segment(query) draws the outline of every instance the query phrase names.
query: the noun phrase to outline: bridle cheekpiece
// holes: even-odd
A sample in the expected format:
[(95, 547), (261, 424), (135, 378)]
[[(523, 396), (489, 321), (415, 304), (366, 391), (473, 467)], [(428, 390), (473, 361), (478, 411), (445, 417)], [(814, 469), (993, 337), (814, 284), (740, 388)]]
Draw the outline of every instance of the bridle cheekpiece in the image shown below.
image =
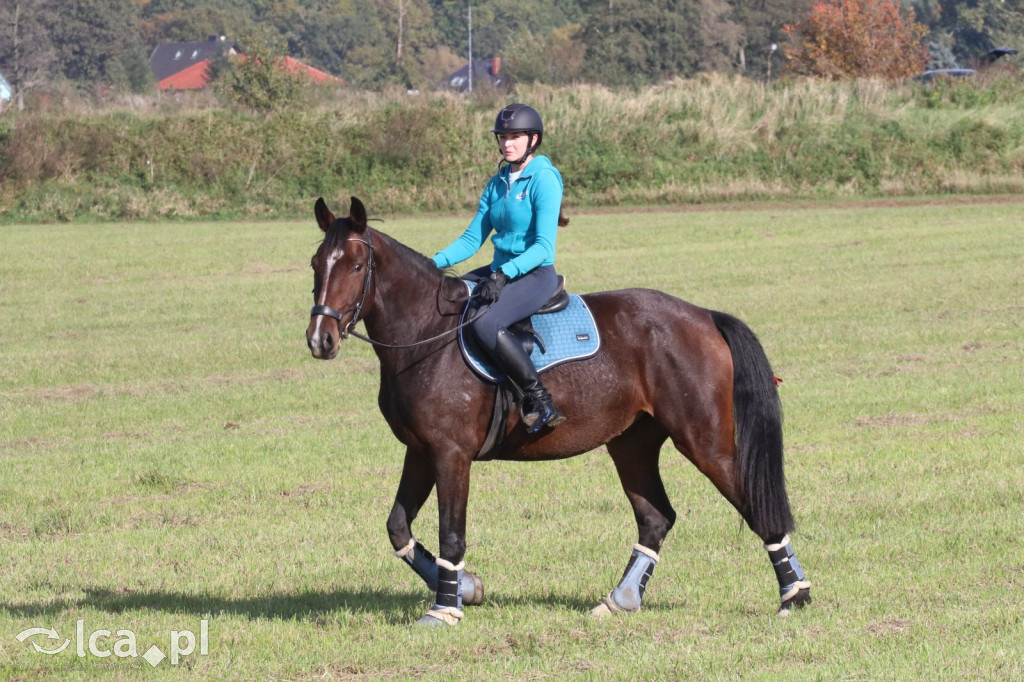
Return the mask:
[(340, 325), (344, 316), (350, 312), (354, 313), (349, 322), (343, 329), (338, 329), (342, 338), (347, 338), (360, 319), (361, 312), (370, 288), (375, 266), (373, 238), (373, 232), (369, 228), (366, 232), (368, 240), (353, 237), (349, 237), (347, 241), (363, 243), (369, 248), (369, 256), (365, 271), (361, 297), (353, 305), (340, 312), (330, 306), (319, 304), (312, 307), (310, 313), (310, 317), (323, 316), (330, 317), (336, 320)]

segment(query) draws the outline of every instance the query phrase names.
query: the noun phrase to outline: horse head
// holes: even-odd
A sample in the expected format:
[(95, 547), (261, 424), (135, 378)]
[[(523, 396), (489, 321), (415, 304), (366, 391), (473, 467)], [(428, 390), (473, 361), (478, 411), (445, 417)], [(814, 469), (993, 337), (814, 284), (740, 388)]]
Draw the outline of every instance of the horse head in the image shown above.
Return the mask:
[(337, 355), (341, 339), (345, 339), (365, 311), (364, 304), (372, 306), (372, 297), (368, 297), (374, 268), (373, 233), (367, 226), (366, 209), (358, 198), (352, 197), (348, 217), (336, 218), (322, 198), (317, 200), (314, 210), (318, 224), (325, 236), (311, 261), (314, 278), (313, 298), (314, 304), (306, 334), (308, 347), (316, 359), (332, 359)]

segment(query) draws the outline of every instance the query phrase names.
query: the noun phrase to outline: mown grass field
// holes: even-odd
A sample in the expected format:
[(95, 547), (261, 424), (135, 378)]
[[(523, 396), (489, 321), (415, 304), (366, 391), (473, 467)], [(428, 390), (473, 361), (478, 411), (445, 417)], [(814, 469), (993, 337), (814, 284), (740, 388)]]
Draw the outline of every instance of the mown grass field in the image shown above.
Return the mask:
[[(666, 483), (679, 515), (638, 615), (594, 622), (586, 613), (620, 578), (637, 531), (610, 461), (601, 451), (553, 464), (484, 463), (474, 467), (466, 564), (484, 578), (488, 598), (453, 631), (414, 628), (432, 597), (391, 552), (384, 527), (404, 452), (376, 410), (377, 365), (369, 346), (350, 339), (335, 362), (315, 362), (304, 347), (311, 283), (308, 261), (320, 236), (311, 215), (292, 222), (4, 226), (0, 233), (0, 678), (291, 679), (1012, 679), (1024, 676), (1024, 425), (1024, 250), (1023, 201), (786, 207), (762, 207), (576, 216), (559, 237), (559, 266), (576, 292), (646, 285), (740, 316), (758, 332), (783, 383), (788, 479), (798, 526), (792, 540), (813, 584), (814, 605), (785, 620), (775, 616), (776, 580), (758, 540), (697, 470), (670, 447), (662, 454)], [(463, 227), (463, 217), (388, 220), (378, 227), (427, 254), (447, 243)], [(169, 654), (171, 631), (198, 633), (206, 620), (209, 648), (153, 667), (140, 657), (153, 645)], [(102, 652), (134, 633), (138, 658), (76, 654), (78, 620)], [(414, 531), (436, 548), (436, 506), (430, 501)], [(56, 629), (58, 638), (16, 636), (35, 627)], [(55, 649), (65, 640), (76, 640), (53, 657), (32, 648)]]

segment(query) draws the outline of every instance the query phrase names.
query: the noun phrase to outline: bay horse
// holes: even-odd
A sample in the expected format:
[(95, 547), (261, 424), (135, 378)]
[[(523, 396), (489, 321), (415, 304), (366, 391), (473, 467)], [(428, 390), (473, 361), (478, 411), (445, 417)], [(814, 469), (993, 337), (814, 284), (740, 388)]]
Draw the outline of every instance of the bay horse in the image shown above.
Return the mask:
[[(701, 308), (656, 290), (630, 289), (584, 294), (600, 332), (601, 348), (593, 357), (556, 366), (545, 372), (545, 383), (567, 420), (556, 428), (530, 434), (512, 409), (492, 458), (534, 462), (573, 457), (605, 444), (633, 510), (639, 534), (621, 581), (591, 612), (597, 616), (638, 610), (664, 541), (676, 518), (659, 472), (660, 447), (667, 439), (711, 481), (765, 545), (780, 587), (780, 615), (810, 602), (810, 584), (793, 552), (788, 534), (795, 527), (785, 487), (781, 407), (774, 375), (759, 340), (746, 324), (727, 314)], [(336, 218), (321, 197), (313, 209), (324, 238), (312, 259), (314, 304), (306, 336), (313, 358), (333, 359), (350, 333), (372, 342), (380, 364), (379, 407), (393, 434), (406, 447), (403, 472), (386, 526), (394, 552), (436, 593), (435, 604), (419, 622), (431, 625), (457, 625), (464, 616), (463, 607), (483, 600), (483, 581), (464, 567), (467, 508), (471, 466), (485, 439), (495, 404), (495, 387), (482, 381), (467, 367), (455, 336), (468, 294), (464, 282), (437, 269), (430, 259), (368, 225), (365, 205), (353, 196), (348, 217)], [(411, 524), (436, 485), (439, 520), (439, 555), (436, 559), (412, 534)], [(361, 320), (366, 337), (352, 329)]]

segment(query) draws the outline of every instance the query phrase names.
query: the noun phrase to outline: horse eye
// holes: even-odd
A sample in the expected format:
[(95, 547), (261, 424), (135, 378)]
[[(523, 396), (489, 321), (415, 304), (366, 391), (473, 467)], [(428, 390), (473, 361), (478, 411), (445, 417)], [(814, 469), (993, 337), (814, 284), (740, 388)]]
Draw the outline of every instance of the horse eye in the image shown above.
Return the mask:
[(361, 264), (356, 264), (354, 267), (354, 271), (357, 272), (361, 271), (363, 269), (363, 265)]

